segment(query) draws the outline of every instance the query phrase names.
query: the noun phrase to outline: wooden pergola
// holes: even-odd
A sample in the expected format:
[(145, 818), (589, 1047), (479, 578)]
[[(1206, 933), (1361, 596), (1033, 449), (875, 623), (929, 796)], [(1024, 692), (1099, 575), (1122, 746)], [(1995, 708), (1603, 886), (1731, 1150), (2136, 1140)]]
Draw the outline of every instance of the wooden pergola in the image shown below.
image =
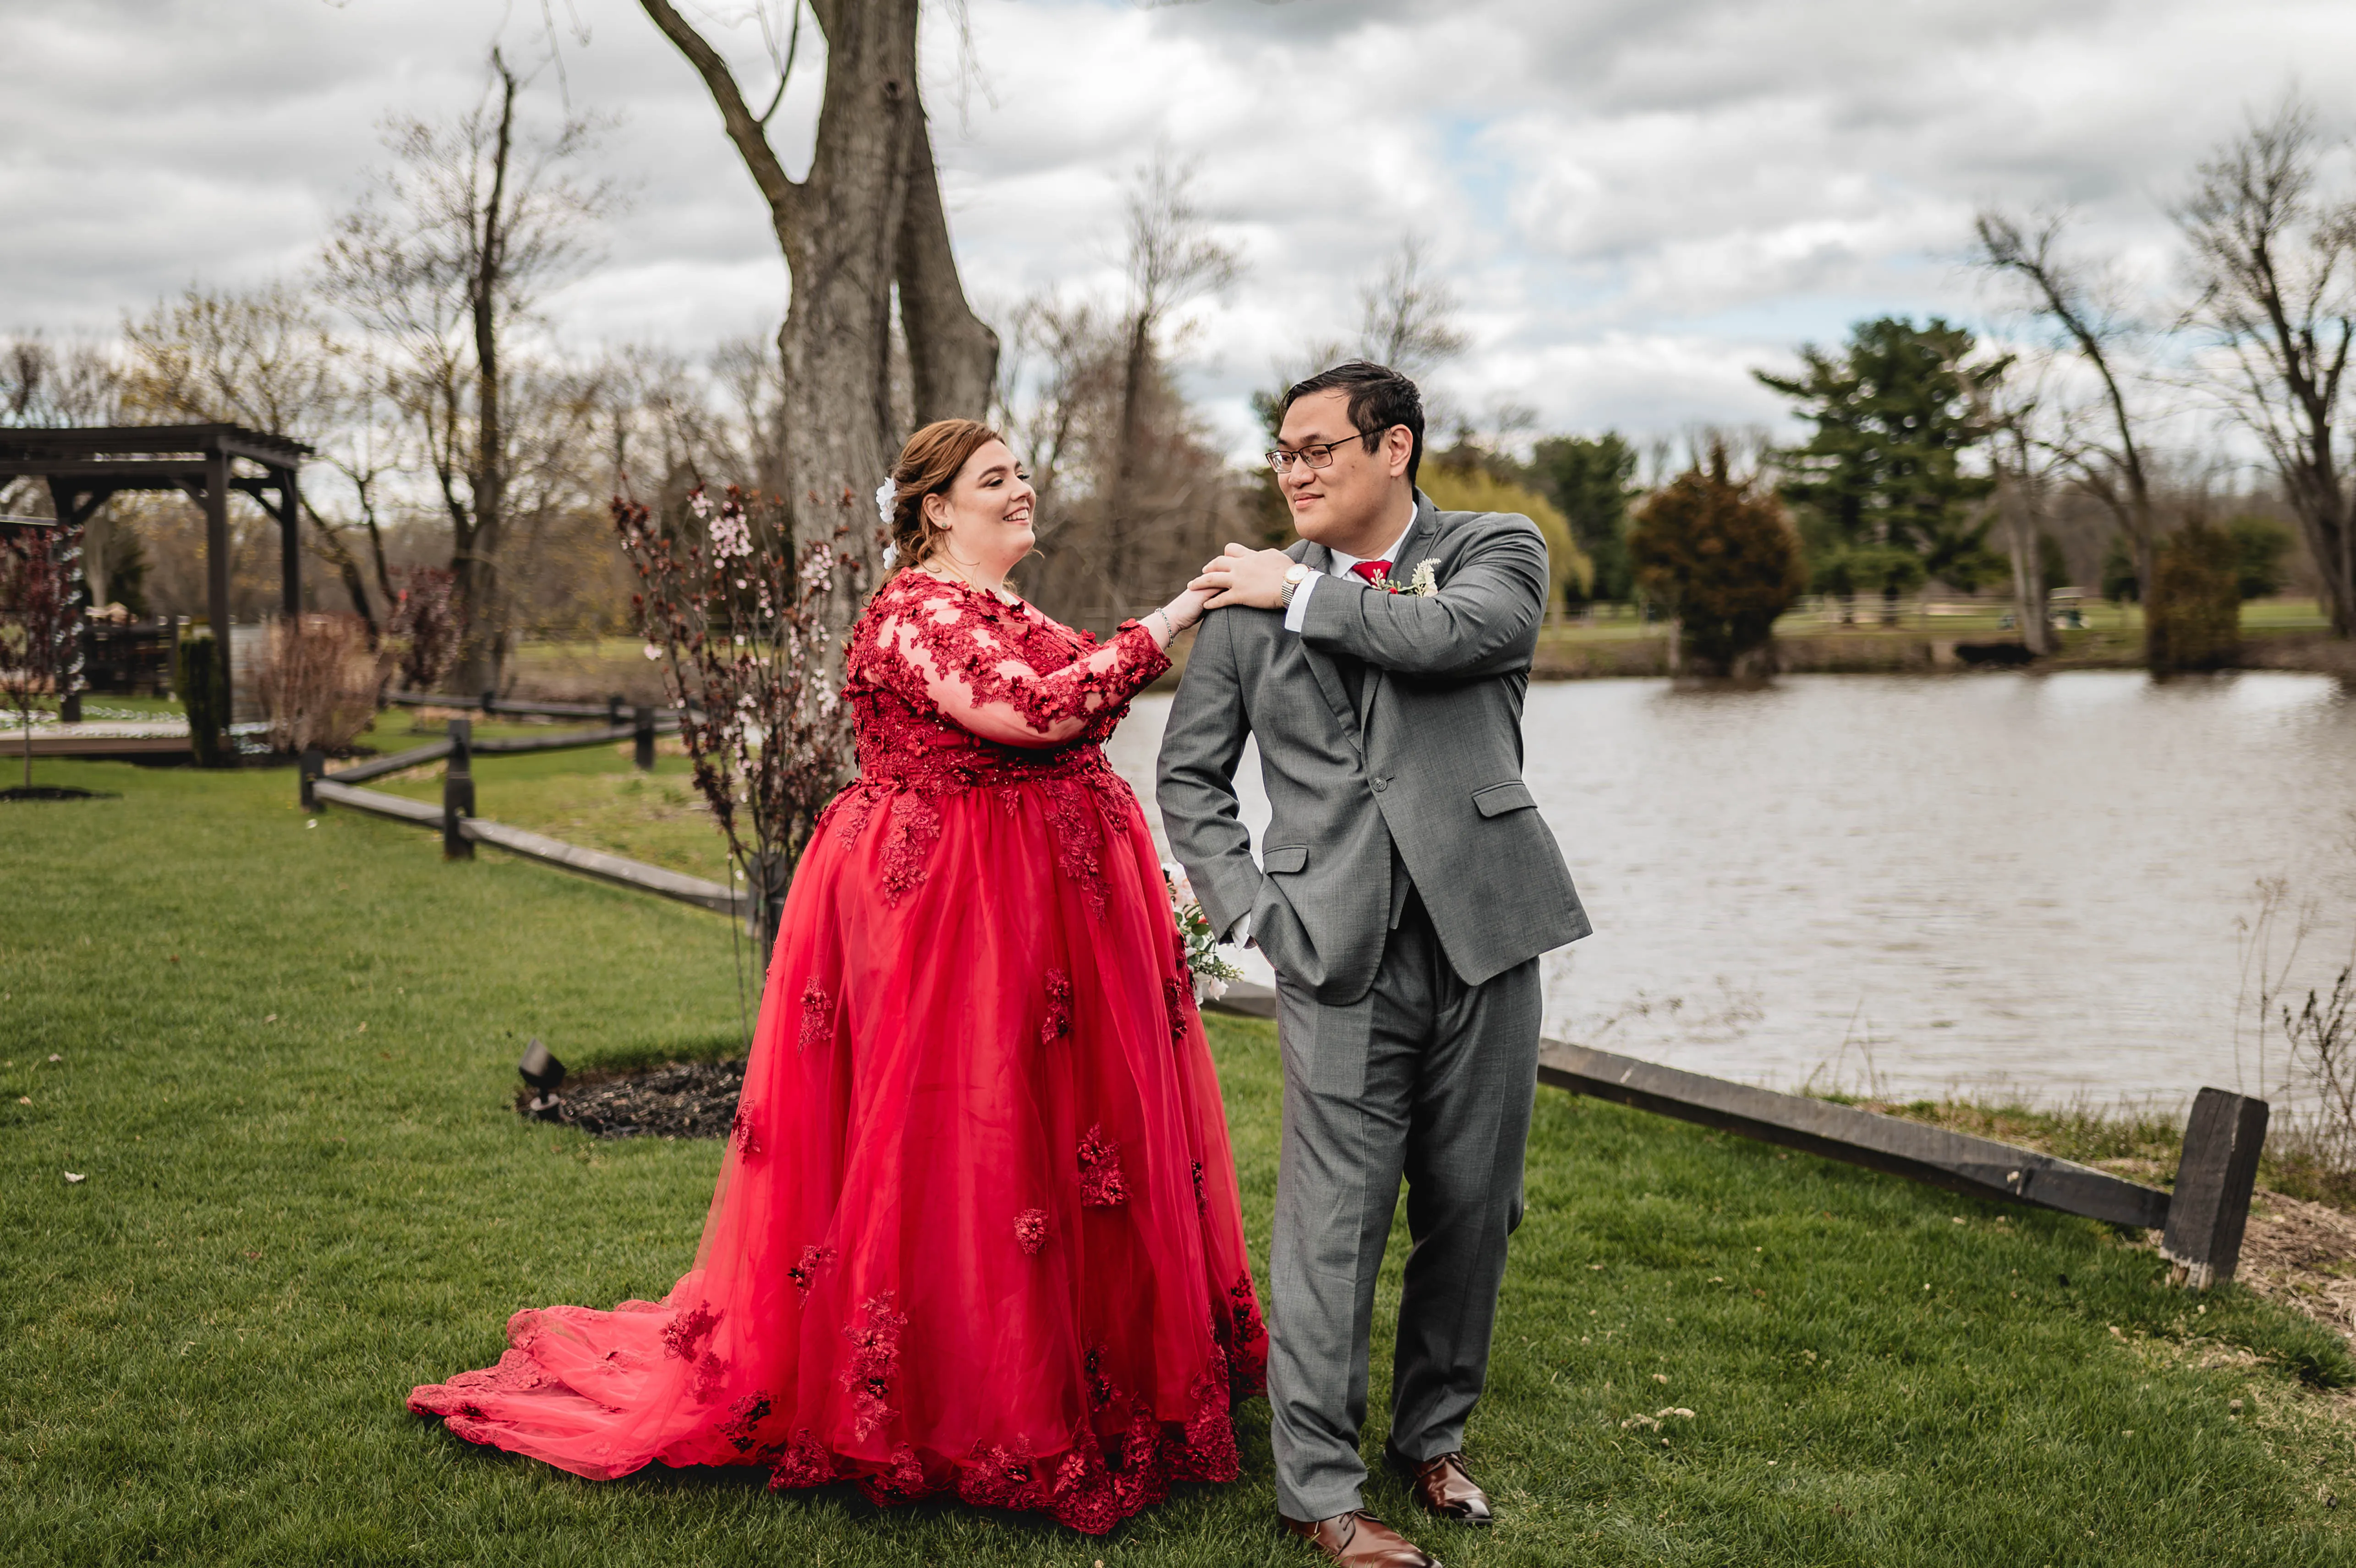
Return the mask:
[(0, 428), (0, 477), (38, 476), (46, 480), (59, 521), (80, 526), (108, 499), (117, 494), (137, 491), (182, 491), (198, 503), (205, 512), (208, 609), (224, 685), (230, 680), (230, 569), (228, 498), (233, 490), (251, 495), (278, 519), (281, 539), (281, 588), (284, 613), (294, 615), (301, 606), (298, 469), (315, 449), (302, 443), (228, 423), (179, 426), (32, 428)]

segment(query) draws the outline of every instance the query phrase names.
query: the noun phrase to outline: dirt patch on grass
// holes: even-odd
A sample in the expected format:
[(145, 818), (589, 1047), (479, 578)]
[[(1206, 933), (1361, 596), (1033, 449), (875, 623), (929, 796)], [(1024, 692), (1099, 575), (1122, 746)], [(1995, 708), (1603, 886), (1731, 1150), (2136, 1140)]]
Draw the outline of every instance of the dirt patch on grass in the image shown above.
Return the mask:
[[(2356, 1349), (2356, 1213), (2263, 1187), (2255, 1190), (2235, 1277), (2252, 1290), (2329, 1327)], [(1868, 1102), (1861, 1107), (1991, 1138), (2097, 1167), (2123, 1177), (2162, 1188), (2171, 1186), (2182, 1134), (2173, 1119), (2144, 1109), (2106, 1111), (2082, 1106), (2055, 1111), (1942, 1102)], [(2306, 1171), (2276, 1163), (2270, 1168), (2274, 1179), (2308, 1180)], [(2159, 1233), (2146, 1232), (2145, 1243), (2157, 1252)]]
[(2260, 1189), (2255, 1195), (2242, 1249), (2236, 1279), (2262, 1296), (2281, 1303), (2333, 1329), (2356, 1345), (2356, 1217), (2327, 1205)]
[(514, 1104), (519, 1115), (576, 1127), (599, 1137), (654, 1136), (670, 1138), (716, 1138), (728, 1135), (742, 1088), (744, 1061), (735, 1061), (677, 1063), (631, 1072), (603, 1074), (591, 1071), (562, 1084), (553, 1104), (534, 1112), (529, 1090), (519, 1092)]

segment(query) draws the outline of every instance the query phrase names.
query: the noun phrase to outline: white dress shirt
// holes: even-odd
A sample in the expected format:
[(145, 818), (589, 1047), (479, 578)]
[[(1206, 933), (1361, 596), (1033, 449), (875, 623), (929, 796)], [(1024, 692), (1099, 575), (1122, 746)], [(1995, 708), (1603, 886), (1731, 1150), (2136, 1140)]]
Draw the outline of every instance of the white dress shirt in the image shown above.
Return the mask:
[[(1354, 557), (1328, 547), (1330, 560), (1327, 575), (1337, 578), (1352, 575), (1352, 570), (1362, 560), (1397, 560), (1398, 550), (1415, 522), (1414, 505), (1410, 498), (1409, 513), (1406, 523), (1386, 550), (1365, 558)], [(1285, 626), (1298, 635), (1303, 628), (1308, 603), (1319, 577), (1312, 575), (1301, 581), (1296, 588), (1285, 615)]]

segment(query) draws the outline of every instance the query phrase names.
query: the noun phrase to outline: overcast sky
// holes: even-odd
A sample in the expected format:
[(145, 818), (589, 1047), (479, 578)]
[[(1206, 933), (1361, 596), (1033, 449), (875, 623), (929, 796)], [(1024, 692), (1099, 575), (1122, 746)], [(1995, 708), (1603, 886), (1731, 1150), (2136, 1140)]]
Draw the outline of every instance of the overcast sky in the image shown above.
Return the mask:
[[(1121, 0), (967, 0), (969, 48), (947, 0), (927, 11), (926, 91), (967, 287), (987, 314), (1039, 287), (1114, 294), (1123, 182), (1161, 146), (1197, 165), (1200, 198), (1247, 268), (1227, 295), (1203, 304), (1187, 351), (1187, 382), (1239, 451), (1255, 444), (1244, 400), (1286, 350), (1348, 330), (1357, 285), (1407, 234), (1419, 236), (1459, 297), (1472, 348), (1433, 379), (1462, 407), (1526, 403), (1546, 429), (1673, 433), (1700, 421), (1773, 421), (1781, 408), (1747, 373), (1883, 311), (1983, 320), (1987, 304), (1957, 261), (1976, 204), (2073, 204), (2087, 240), (2156, 280), (2169, 264), (2165, 205), (2199, 155), (2294, 82), (2328, 107), (2356, 89), (2356, 5), (2278, 0), (1970, 0), (1966, 3), (1693, 0), (1219, 0), (1146, 9)], [(692, 72), (627, 0), (0, 0), (0, 331), (99, 332), (188, 282), (240, 286), (303, 269), (333, 216), (359, 192), (387, 113), (446, 116), (474, 100), (490, 45), (544, 60), (552, 15), (571, 106), (616, 117), (597, 163), (637, 194), (605, 236), (608, 261), (550, 306), (572, 342), (654, 340), (695, 352), (727, 336), (774, 329), (785, 277), (760, 205)], [(743, 0), (689, 5), (765, 94), (759, 36)], [(778, 118), (791, 163), (804, 159), (818, 78), (806, 71)], [(560, 113), (556, 70), (534, 79), (535, 113)]]

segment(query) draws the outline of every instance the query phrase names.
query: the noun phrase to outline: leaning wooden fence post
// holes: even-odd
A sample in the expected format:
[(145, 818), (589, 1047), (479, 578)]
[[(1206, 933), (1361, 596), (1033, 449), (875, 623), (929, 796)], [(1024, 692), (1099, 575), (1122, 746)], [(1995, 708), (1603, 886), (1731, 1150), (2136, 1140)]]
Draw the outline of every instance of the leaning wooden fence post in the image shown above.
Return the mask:
[(617, 727), (622, 723), (624, 710), (628, 705), (625, 695), (620, 693), (609, 693), (606, 699), (606, 720), (609, 727)]
[(447, 724), (451, 749), (445, 773), (443, 808), (444, 852), (445, 859), (471, 859), (475, 853), (473, 840), (466, 836), (461, 822), (475, 814), (474, 783), (471, 776), (471, 720), (453, 718)]
[(650, 771), (655, 767), (656, 743), (655, 708), (641, 703), (634, 708), (635, 741), (635, 763), (639, 770)]
[(324, 773), (324, 753), (319, 748), (305, 748), (301, 753), (299, 766), (301, 807), (306, 811), (316, 811), (319, 805), (315, 786)]
[(2204, 1289), (2233, 1278), (2270, 1112), (2267, 1102), (2205, 1087), (2196, 1097), (2188, 1123), (2162, 1242), (2163, 1255), (2181, 1271), (2182, 1283), (2193, 1289)]

